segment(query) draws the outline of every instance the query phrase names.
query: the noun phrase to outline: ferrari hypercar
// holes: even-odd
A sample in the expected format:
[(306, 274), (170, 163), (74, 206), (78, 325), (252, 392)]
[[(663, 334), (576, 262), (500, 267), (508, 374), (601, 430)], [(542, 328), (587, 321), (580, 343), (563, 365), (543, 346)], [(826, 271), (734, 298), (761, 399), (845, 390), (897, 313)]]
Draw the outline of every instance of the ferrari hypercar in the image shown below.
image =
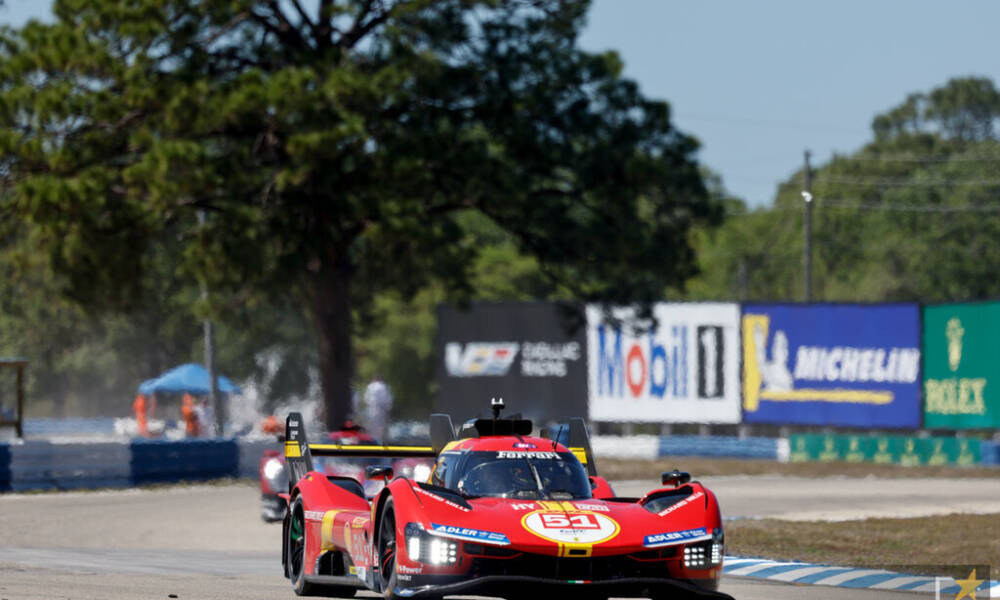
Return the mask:
[[(262, 454), (259, 464), (261, 499), (261, 519), (266, 522), (277, 522), (283, 520), (287, 507), (287, 503), (283, 495), (287, 494), (289, 484), (284, 454), (276, 450), (265, 450)], [(382, 486), (382, 482), (367, 480), (364, 475), (366, 467), (379, 464), (378, 458), (348, 458), (326, 457), (314, 461), (314, 468), (327, 474), (348, 477), (359, 481), (367, 492), (376, 491)], [(337, 445), (376, 445), (380, 443), (362, 428), (348, 421), (341, 429), (327, 433), (327, 441)], [(392, 462), (394, 472), (402, 475), (423, 479), (430, 473), (430, 459), (403, 458)], [(279, 435), (279, 441), (284, 440)]]
[[(569, 421), (569, 447), (555, 440), (532, 436), (532, 422), (518, 418), (500, 419), (501, 403), (494, 405), (494, 416), (469, 422), (456, 434), (448, 415), (431, 415), (431, 447), (353, 446), (307, 443), (301, 416), (293, 413), (286, 419), (286, 456), (290, 477), (288, 507), (283, 524), (283, 572), (299, 595), (351, 596), (360, 588), (382, 593), (388, 598), (436, 598), (453, 594), (535, 598), (554, 591), (588, 599), (622, 596), (654, 598), (730, 598), (717, 591), (724, 555), (724, 537), (719, 506), (714, 493), (678, 470), (662, 474), (662, 486), (638, 498), (617, 497), (608, 482), (598, 475), (583, 419)], [(322, 456), (435, 458), (433, 469), (426, 482), (395, 475), (390, 466), (369, 466), (366, 476), (388, 482), (377, 494), (368, 495), (358, 480), (313, 470), (312, 458)]]

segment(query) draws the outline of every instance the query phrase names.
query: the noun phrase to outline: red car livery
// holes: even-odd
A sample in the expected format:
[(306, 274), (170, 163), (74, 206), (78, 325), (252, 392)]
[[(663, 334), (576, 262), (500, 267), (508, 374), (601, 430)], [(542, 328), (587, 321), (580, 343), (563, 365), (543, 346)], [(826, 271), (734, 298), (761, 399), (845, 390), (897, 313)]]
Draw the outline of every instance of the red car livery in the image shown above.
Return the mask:
[[(709, 597), (730, 598), (716, 591), (721, 572), (724, 549), (721, 514), (714, 494), (682, 472), (663, 473), (663, 486), (639, 498), (617, 498), (608, 483), (597, 475), (583, 419), (570, 420), (569, 446), (531, 435), (531, 421), (501, 418), (495, 407), (495, 418), (468, 423), (457, 437), (447, 415), (431, 416), (432, 447), (310, 445), (305, 440), (301, 416), (294, 413), (286, 420), (286, 456), (291, 477), (289, 504), (283, 527), (283, 566), (298, 595), (349, 596), (363, 587), (393, 599), (464, 594), (539, 596), (549, 590), (564, 590), (586, 599), (628, 596), (659, 598)], [(311, 470), (312, 456), (431, 457), (436, 459), (428, 482), (395, 476), (390, 467), (368, 467), (368, 478), (384, 478), (390, 483), (370, 498), (357, 480)]]

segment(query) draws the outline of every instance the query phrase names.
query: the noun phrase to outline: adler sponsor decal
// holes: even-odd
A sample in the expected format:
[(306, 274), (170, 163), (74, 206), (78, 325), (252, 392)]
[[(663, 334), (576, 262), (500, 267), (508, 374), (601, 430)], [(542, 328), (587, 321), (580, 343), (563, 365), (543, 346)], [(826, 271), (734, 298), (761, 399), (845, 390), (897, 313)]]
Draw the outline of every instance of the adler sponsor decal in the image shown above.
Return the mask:
[(698, 528), (687, 530), (659, 533), (645, 536), (644, 541), (644, 546), (649, 547), (654, 547), (663, 546), (711, 538), (711, 534), (704, 528)]
[(587, 511), (595, 511), (608, 512), (611, 510), (608, 506), (600, 504), (574, 503), (574, 505), (578, 510)]
[(304, 516), (306, 520), (317, 521), (322, 521), (326, 511), (305, 511)]
[(664, 516), (682, 507), (703, 497), (705, 493), (699, 491), (657, 513), (659, 516)]
[(442, 536), (502, 545), (510, 544), (509, 540), (505, 534), (496, 532), (486, 531), (476, 529), (432, 523), (432, 533)]

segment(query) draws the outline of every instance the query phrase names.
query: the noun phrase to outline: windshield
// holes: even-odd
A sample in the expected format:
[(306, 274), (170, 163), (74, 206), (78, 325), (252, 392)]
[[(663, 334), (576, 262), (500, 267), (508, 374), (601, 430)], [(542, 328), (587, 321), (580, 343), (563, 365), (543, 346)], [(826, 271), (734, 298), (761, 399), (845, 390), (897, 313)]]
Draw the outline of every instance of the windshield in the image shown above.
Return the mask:
[(591, 489), (587, 473), (576, 457), (570, 452), (475, 451), (466, 453), (461, 462), (446, 477), (446, 487), (455, 489), (466, 496), (477, 497), (481, 496), (526, 499), (591, 499)]

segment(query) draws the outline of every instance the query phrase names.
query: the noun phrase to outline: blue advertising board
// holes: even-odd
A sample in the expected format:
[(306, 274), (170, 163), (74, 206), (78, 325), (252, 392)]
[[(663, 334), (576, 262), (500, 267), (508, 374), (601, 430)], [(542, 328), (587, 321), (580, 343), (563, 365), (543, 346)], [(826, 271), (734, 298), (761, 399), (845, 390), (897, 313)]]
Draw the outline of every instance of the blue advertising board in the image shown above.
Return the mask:
[(920, 312), (917, 304), (848, 305), (830, 304), (795, 305), (791, 304), (750, 304), (743, 307), (741, 329), (743, 345), (743, 393), (744, 423), (757, 423), (896, 428), (916, 428), (920, 426)]

